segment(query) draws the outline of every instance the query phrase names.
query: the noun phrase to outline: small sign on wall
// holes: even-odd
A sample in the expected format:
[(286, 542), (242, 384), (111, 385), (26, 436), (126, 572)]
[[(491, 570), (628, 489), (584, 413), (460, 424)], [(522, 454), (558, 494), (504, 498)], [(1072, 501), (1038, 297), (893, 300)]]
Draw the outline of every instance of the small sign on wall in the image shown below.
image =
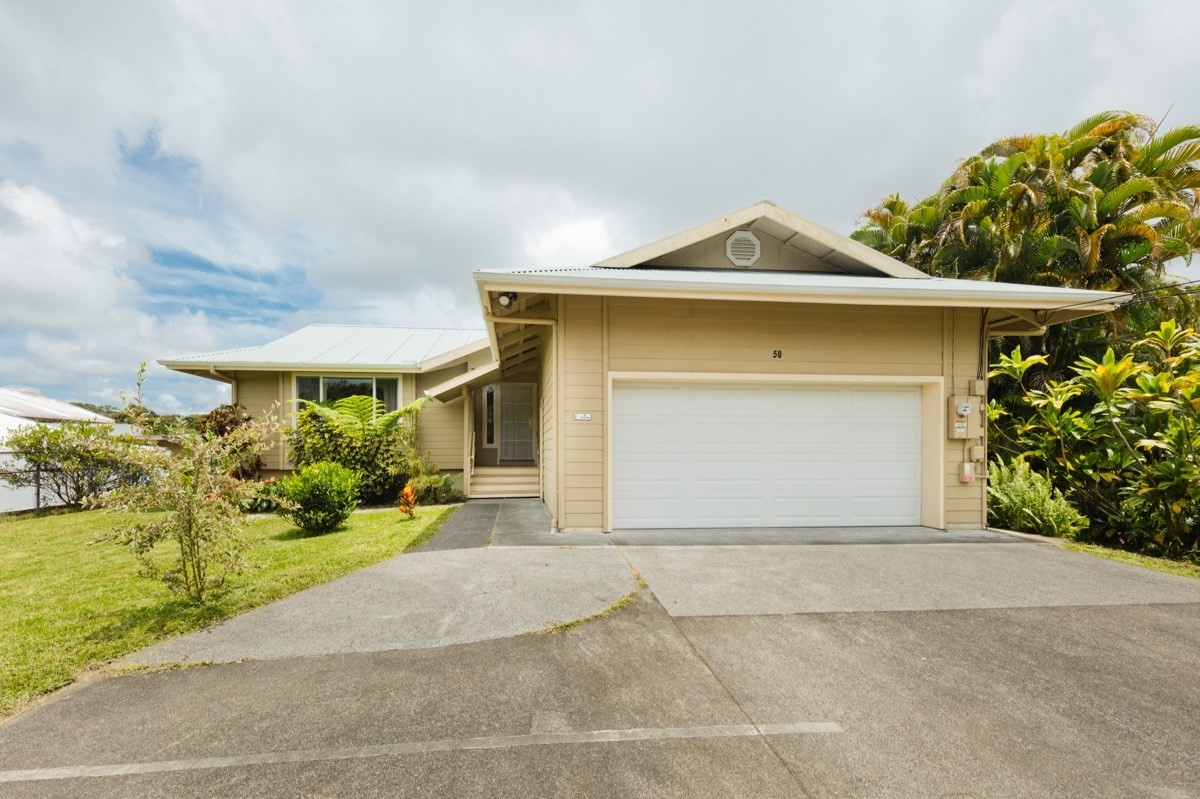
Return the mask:
[(572, 417), (574, 421), (592, 421), (592, 413), (573, 413)]

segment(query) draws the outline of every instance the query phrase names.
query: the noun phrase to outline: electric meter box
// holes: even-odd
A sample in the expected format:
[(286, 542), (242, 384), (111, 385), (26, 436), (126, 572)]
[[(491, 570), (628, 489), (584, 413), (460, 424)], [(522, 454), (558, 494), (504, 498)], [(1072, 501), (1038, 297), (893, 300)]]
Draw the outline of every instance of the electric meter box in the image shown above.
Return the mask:
[(983, 437), (982, 408), (981, 398), (977, 396), (958, 395), (949, 397), (947, 414), (948, 432), (948, 439), (964, 439), (979, 438)]

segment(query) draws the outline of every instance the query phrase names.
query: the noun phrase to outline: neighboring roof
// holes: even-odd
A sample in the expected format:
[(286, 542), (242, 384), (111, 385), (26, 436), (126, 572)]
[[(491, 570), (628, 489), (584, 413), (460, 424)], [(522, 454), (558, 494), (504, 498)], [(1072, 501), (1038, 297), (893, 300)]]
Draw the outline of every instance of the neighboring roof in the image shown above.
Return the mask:
[(446, 361), (455, 354), (464, 355), (487, 346), (487, 332), (482, 329), (452, 328), (424, 328), (354, 325), (314, 324), (261, 346), (163, 359), (159, 363), (173, 369), (242, 368), (339, 368), (419, 370), (430, 361)]
[(0, 388), (0, 415), (28, 421), (49, 422), (74, 421), (89, 421), (111, 424), (113, 420), (105, 416), (50, 397), (33, 390), (16, 388)]
[(1015, 307), (1035, 309), (1060, 308), (1069, 305), (1116, 306), (1129, 298), (1125, 293), (930, 277), (917, 279), (806, 272), (668, 268), (664, 269), (587, 267), (568, 269), (524, 269), (475, 272), (476, 281), (493, 291), (515, 290), (569, 293), (648, 294), (722, 294), (751, 296), (780, 301), (849, 302), (896, 300), (897, 304), (943, 305), (965, 307)]
[(748, 229), (768, 235), (792, 249), (819, 262), (835, 273), (928, 279), (929, 275), (845, 236), (818, 225), (778, 206), (767, 199), (755, 204), (684, 231), (601, 261), (595, 266), (615, 268), (628, 268), (647, 264), (679, 250), (737, 229)]

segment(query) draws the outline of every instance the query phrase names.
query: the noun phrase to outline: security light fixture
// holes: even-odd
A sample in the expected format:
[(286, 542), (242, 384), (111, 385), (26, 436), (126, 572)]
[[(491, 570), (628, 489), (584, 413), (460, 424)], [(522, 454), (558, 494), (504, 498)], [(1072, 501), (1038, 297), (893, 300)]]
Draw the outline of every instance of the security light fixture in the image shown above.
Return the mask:
[(500, 306), (504, 308), (510, 308), (517, 298), (517, 293), (506, 292), (499, 294), (497, 300)]

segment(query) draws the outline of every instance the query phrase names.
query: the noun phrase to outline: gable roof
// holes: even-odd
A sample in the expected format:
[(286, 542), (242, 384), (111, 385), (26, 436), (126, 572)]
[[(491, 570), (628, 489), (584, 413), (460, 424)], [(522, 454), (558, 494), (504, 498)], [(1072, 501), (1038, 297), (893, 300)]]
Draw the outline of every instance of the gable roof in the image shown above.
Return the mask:
[(649, 264), (682, 249), (738, 229), (746, 229), (765, 234), (779, 241), (784, 246), (817, 261), (831, 272), (859, 275), (927, 279), (927, 274), (854, 240), (823, 227), (780, 207), (767, 199), (684, 231), (600, 261), (596, 266), (622, 269)]
[(72, 421), (89, 421), (111, 425), (114, 421), (108, 417), (50, 397), (33, 390), (16, 388), (0, 388), (0, 415), (30, 421), (49, 422)]
[(250, 369), (296, 369), (317, 368), (407, 371), (418, 371), (444, 364), (487, 346), (486, 330), (469, 328), (420, 328), (381, 326), (314, 324), (260, 346), (169, 358), (158, 361), (164, 366), (183, 371), (215, 368)]

